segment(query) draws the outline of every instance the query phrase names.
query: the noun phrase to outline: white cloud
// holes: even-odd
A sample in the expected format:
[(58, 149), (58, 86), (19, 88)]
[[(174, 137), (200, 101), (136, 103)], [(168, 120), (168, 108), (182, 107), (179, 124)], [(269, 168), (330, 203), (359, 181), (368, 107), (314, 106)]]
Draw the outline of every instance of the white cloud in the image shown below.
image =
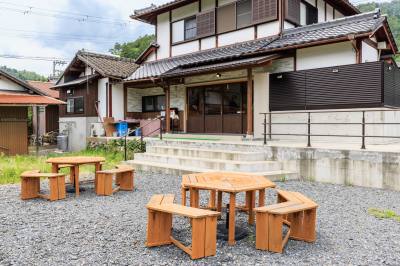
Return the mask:
[[(72, 58), (76, 51), (83, 48), (94, 51), (105, 52), (112, 47), (114, 42), (120, 42), (134, 40), (140, 35), (153, 32), (153, 27), (132, 20), (128, 17), (137, 9), (147, 7), (153, 3), (157, 5), (168, 2), (170, 0), (145, 0), (137, 1), (115, 0), (88, 0), (84, 2), (80, 0), (5, 0), (9, 5), (0, 4), (0, 54), (47, 57)], [(35, 7), (46, 13), (43, 9), (80, 13), (112, 18), (128, 21), (132, 21), (127, 27), (123, 27), (115, 25), (94, 23), (85, 23), (48, 16), (29, 14), (22, 14), (8, 9), (15, 9), (29, 11), (29, 6)], [(0, 58), (0, 64), (19, 69), (24, 69), (34, 71), (46, 76), (52, 73), (52, 62)], [(89, 41), (73, 40), (69, 37), (65, 38), (57, 37), (68, 35), (88, 36)], [(93, 36), (99, 39), (94, 40)], [(29, 33), (29, 38), (25, 36)], [(51, 35), (42, 33), (56, 34)]]

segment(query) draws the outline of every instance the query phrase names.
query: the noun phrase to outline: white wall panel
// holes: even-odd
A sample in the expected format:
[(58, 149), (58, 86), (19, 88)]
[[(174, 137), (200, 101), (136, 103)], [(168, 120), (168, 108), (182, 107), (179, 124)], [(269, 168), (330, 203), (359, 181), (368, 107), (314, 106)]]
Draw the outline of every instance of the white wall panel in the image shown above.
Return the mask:
[(325, 1), (323, 0), (318, 0), (317, 4), (318, 12), (318, 20), (319, 24), (320, 22), (324, 22), (325, 20)]
[(101, 118), (106, 117), (107, 115), (106, 111), (107, 109), (107, 87), (106, 87), (109, 80), (108, 78), (103, 78), (98, 80), (98, 111)]
[(364, 42), (362, 42), (362, 61), (363, 63), (367, 62), (371, 62), (378, 61), (378, 54), (379, 56), (378, 50), (372, 47)]
[(175, 56), (194, 52), (199, 51), (199, 42), (200, 41), (196, 40), (194, 41), (193, 41), (177, 45), (174, 45), (172, 48), (172, 56)]
[(290, 29), (295, 28), (295, 25), (287, 21), (285, 21), (284, 24), (284, 29)]
[(215, 48), (216, 46), (216, 37), (212, 36), (213, 37), (209, 37), (201, 40), (201, 49), (203, 50), (212, 49), (210, 48)]
[(117, 120), (123, 120), (124, 118), (124, 91), (123, 84), (113, 84), (112, 87), (112, 113), (113, 117)]
[(301, 49), (297, 49), (297, 70), (309, 69), (342, 65), (351, 64), (356, 63), (356, 54), (351, 43), (349, 42), (341, 42), (343, 43), (332, 44)]
[(196, 2), (191, 4), (183, 6), (179, 8), (172, 10), (172, 21), (174, 21), (189, 17), (194, 15), (198, 13), (198, 2)]
[(252, 27), (232, 32), (219, 35), (219, 46), (223, 46), (231, 44), (250, 40), (254, 39), (254, 28)]
[(264, 23), (266, 24), (261, 24), (257, 26), (258, 28), (257, 30), (258, 38), (261, 38), (279, 34), (279, 22), (277, 21), (273, 21), (275, 22)]
[(335, 19), (342, 18), (345, 16), (340, 12), (336, 10), (334, 10), (334, 17)]
[(334, 10), (333, 7), (328, 4), (326, 6), (326, 20), (329, 21), (334, 19), (334, 13), (333, 15)]
[(7, 79), (1, 75), (0, 76), (0, 90), (15, 91), (26, 91), (26, 89), (18, 84), (14, 82)]
[(158, 16), (157, 27), (158, 25), (157, 32), (157, 43), (160, 44), (157, 55), (158, 55), (158, 59), (159, 59), (170, 57), (169, 56), (170, 33), (169, 14), (170, 13), (166, 12)]
[(210, 10), (214, 8), (215, 8), (216, 0), (201, 0), (201, 10), (203, 11)]
[(300, 6), (300, 23), (301, 25), (305, 25), (307, 24), (306, 21), (306, 5), (303, 3), (301, 3)]

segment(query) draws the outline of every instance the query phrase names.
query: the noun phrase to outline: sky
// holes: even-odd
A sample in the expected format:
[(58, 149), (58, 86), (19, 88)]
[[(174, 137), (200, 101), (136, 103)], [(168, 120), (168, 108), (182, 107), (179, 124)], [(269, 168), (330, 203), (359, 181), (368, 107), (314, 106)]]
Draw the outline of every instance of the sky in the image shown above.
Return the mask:
[[(158, 5), (169, 1), (166, 0), (36, 0), (0, 0), (0, 55), (8, 55), (63, 58), (70, 60), (80, 48), (90, 51), (105, 53), (117, 42), (125, 42), (134, 40), (140, 36), (154, 32), (154, 26), (132, 20), (129, 17), (135, 10), (149, 6), (153, 3)], [(52, 73), (53, 63), (48, 61), (9, 59), (0, 57), (0, 66), (4, 65), (21, 70), (26, 69), (47, 76)], [(102, 19), (90, 18), (83, 22), (75, 13), (98, 17)]]
[[(131, 20), (129, 17), (135, 10), (150, 6), (152, 4), (159, 5), (172, 0), (0, 0), (0, 55), (7, 55), (61, 58), (68, 60), (72, 59), (75, 53), (80, 49), (97, 52), (106, 53), (112, 48), (115, 42), (125, 42), (132, 41), (142, 35), (154, 33), (154, 26)], [(18, 59), (8, 59), (0, 57), (0, 66), (4, 65), (21, 70), (34, 71), (45, 76), (51, 75), (53, 66), (51, 61), (26, 60)], [(354, 2), (363, 2), (366, 0), (354, 0)], [(91, 16), (86, 18), (80, 14)]]

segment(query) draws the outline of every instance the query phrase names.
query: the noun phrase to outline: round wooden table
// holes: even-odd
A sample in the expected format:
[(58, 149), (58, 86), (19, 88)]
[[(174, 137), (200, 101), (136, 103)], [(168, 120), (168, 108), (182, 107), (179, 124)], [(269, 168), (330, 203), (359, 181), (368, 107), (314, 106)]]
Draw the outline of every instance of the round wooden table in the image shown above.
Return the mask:
[(70, 157), (59, 157), (49, 158), (46, 162), (52, 164), (52, 172), (57, 174), (61, 166), (67, 166), (71, 168), (70, 174), (71, 174), (70, 180), (74, 183), (76, 196), (79, 196), (79, 167), (82, 165), (95, 165), (95, 174), (97, 177), (97, 171), (101, 171), (101, 163), (106, 161), (104, 157), (77, 156), (72, 156)]
[(229, 214), (229, 222), (228, 245), (235, 245), (235, 218), (236, 198), (236, 194), (242, 192), (246, 192), (246, 204), (248, 208), (249, 218), (249, 223), (253, 224), (254, 222), (255, 192), (259, 191), (259, 205), (260, 207), (265, 205), (265, 190), (268, 188), (273, 188), (277, 186), (274, 183), (262, 176), (247, 174), (220, 172), (212, 172), (208, 173), (204, 173), (185, 175), (183, 179), (182, 186), (189, 188), (190, 194), (190, 206), (197, 208), (199, 207), (199, 190), (203, 190), (218, 191), (217, 207), (217, 211), (221, 212), (222, 206), (222, 193), (229, 193), (230, 197)]

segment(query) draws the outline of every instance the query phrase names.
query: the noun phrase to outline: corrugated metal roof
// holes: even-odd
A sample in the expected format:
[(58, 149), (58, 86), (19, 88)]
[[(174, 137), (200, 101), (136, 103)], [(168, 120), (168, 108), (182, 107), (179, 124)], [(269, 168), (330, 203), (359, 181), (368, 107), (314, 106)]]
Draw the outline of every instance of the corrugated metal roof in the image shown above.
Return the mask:
[(169, 58), (146, 63), (140, 66), (126, 81), (144, 80), (166, 76), (170, 72), (182, 67), (205, 65), (210, 64), (214, 64), (218, 62), (237, 59), (250, 56), (256, 56), (270, 52), (272, 52), (277, 49), (291, 49), (297, 45), (338, 38), (345, 36), (354, 35), (373, 32), (385, 22), (387, 17), (381, 17), (379, 12), (371, 12), (358, 15), (337, 19), (329, 22), (314, 24), (293, 29), (285, 30), (281, 37), (259, 39), (217, 48)]

